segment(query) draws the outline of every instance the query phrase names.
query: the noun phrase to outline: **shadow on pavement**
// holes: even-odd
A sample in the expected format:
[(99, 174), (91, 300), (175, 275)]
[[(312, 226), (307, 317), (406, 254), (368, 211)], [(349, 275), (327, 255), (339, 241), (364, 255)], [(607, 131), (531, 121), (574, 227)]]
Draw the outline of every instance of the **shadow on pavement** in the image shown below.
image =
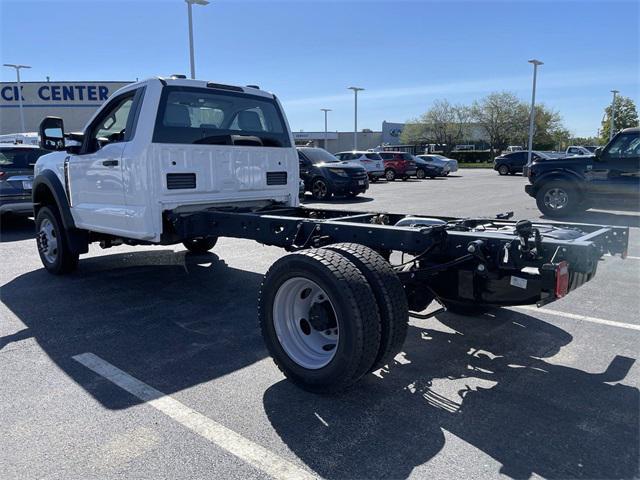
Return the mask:
[[(594, 374), (545, 361), (573, 339), (566, 331), (522, 313), (506, 310), (472, 319), (443, 313), (426, 328), (411, 326), (404, 352), (388, 370), (366, 377), (355, 389), (338, 396), (313, 396), (282, 380), (266, 390), (263, 397), (264, 409), (273, 428), (291, 450), (312, 469), (326, 478), (406, 478), (412, 470), (435, 456), (451, 438), (457, 437), (501, 462), (503, 474), (516, 478), (529, 478), (533, 473), (550, 478), (630, 478), (638, 475), (638, 407), (640, 399), (637, 389), (620, 384), (635, 360), (616, 356), (606, 373)], [(140, 401), (73, 360), (72, 356), (89, 351), (168, 395), (247, 367), (267, 356), (256, 321), (256, 297), (262, 275), (231, 268), (213, 254), (199, 256), (163, 249), (83, 258), (78, 272), (66, 277), (53, 277), (41, 269), (20, 276), (1, 287), (0, 300), (26, 325), (26, 329), (0, 339), (0, 348), (12, 349), (15, 342), (33, 337), (56, 365), (108, 409), (123, 409)], [(464, 476), (466, 459), (462, 456), (445, 461), (454, 463), (441, 475)]]
[(0, 348), (11, 348), (12, 342), (32, 337), (57, 365), (105, 406), (112, 409), (125, 408), (139, 401), (133, 397), (125, 394), (104, 380), (97, 380), (94, 374), (70, 357), (81, 353), (91, 352), (166, 393), (172, 393), (235, 371), (264, 358), (267, 354), (262, 342), (256, 319), (257, 292), (262, 275), (230, 268), (214, 254), (195, 256), (184, 251), (150, 250), (131, 254), (119, 254), (82, 258), (78, 272), (64, 277), (53, 276), (41, 269), (22, 275), (3, 285), (0, 291), (0, 299), (28, 328), (9, 336), (0, 338)]
[(0, 219), (0, 243), (20, 241), (35, 237), (35, 225), (33, 219), (28, 217), (20, 216), (3, 215)]
[(341, 196), (334, 196), (327, 200), (318, 200), (314, 199), (312, 195), (306, 194), (303, 203), (333, 204), (339, 203), (342, 204), (354, 204), (370, 202), (374, 200), (373, 198), (361, 195), (355, 197)]
[[(444, 325), (442, 329), (410, 328), (404, 356), (379, 377), (372, 375), (353, 390), (339, 397), (325, 397), (308, 394), (283, 381), (270, 387), (264, 395), (264, 406), (270, 421), (282, 439), (307, 465), (326, 478), (407, 478), (414, 468), (429, 460), (445, 445), (445, 430), (489, 455), (502, 464), (501, 473), (514, 478), (529, 478), (534, 473), (546, 478), (632, 478), (638, 474), (639, 422), (638, 410), (639, 394), (636, 388), (607, 382), (620, 382), (635, 360), (617, 356), (603, 374), (592, 374), (573, 368), (551, 364), (541, 359), (553, 355), (573, 339), (567, 332), (524, 314), (504, 310), (496, 316), (471, 319), (442, 313), (438, 318)], [(464, 477), (465, 457), (446, 460), (441, 476)]]

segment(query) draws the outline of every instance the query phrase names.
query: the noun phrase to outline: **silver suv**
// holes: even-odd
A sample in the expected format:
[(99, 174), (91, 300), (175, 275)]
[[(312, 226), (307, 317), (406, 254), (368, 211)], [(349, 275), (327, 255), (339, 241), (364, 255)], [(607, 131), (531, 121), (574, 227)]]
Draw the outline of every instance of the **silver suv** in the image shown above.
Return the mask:
[(384, 162), (381, 156), (377, 152), (357, 151), (351, 151), (347, 152), (341, 152), (334, 155), (341, 161), (357, 162), (361, 164), (366, 170), (371, 182), (375, 182), (380, 178), (384, 176)]

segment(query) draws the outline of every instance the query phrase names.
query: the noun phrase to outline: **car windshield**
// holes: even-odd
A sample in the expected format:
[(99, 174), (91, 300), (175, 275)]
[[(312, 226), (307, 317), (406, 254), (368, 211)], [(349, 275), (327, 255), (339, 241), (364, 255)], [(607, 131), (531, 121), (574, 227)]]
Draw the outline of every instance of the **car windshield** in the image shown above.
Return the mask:
[(588, 147), (583, 147), (585, 148), (590, 152), (592, 153), (596, 151), (595, 150), (599, 147), (593, 146), (586, 146)]
[(0, 151), (0, 168), (28, 169), (32, 169), (38, 158), (43, 155), (50, 152), (36, 148), (2, 148)]
[(299, 150), (314, 164), (340, 162), (334, 155), (321, 148), (300, 148)]
[(273, 99), (242, 93), (190, 87), (164, 87), (157, 117), (153, 139), (155, 143), (199, 144), (287, 147), (291, 146), (289, 136), (280, 110)]

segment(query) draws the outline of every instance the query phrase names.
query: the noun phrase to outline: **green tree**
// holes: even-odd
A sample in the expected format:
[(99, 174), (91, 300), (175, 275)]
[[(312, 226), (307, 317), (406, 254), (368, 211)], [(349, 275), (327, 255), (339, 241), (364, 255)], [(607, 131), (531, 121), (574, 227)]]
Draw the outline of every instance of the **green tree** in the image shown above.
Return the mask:
[[(631, 98), (622, 96), (617, 96), (615, 102), (614, 133), (625, 128), (634, 127), (638, 126), (638, 114), (635, 103)], [(602, 143), (606, 143), (609, 139), (610, 134), (611, 112), (611, 105), (608, 105), (605, 109), (605, 114), (602, 122), (601, 135)]]
[(463, 138), (468, 130), (469, 124), (471, 117), (469, 107), (461, 105), (452, 105), (446, 100), (435, 100), (431, 107), (419, 118), (408, 121), (403, 130), (400, 138), (401, 142), (407, 144), (436, 143), (441, 145), (445, 145), (445, 151), (449, 151)]
[(491, 150), (502, 150), (507, 147), (512, 140), (521, 134), (523, 125), (526, 120), (528, 113), (520, 100), (512, 92), (494, 92), (479, 101), (474, 102), (471, 108), (471, 117), (484, 131), (487, 137)]

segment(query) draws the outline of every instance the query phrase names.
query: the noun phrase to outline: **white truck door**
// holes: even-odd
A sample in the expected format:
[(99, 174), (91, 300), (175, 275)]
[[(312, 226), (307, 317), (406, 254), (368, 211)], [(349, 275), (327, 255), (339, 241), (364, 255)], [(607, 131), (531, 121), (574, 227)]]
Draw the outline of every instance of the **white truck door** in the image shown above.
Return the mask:
[(87, 128), (82, 148), (80, 154), (70, 156), (68, 161), (69, 187), (73, 212), (78, 227), (92, 230), (126, 235), (127, 227), (127, 218), (124, 197), (123, 172), (121, 159), (125, 148), (132, 138), (132, 128), (137, 90), (133, 90), (110, 100)]

